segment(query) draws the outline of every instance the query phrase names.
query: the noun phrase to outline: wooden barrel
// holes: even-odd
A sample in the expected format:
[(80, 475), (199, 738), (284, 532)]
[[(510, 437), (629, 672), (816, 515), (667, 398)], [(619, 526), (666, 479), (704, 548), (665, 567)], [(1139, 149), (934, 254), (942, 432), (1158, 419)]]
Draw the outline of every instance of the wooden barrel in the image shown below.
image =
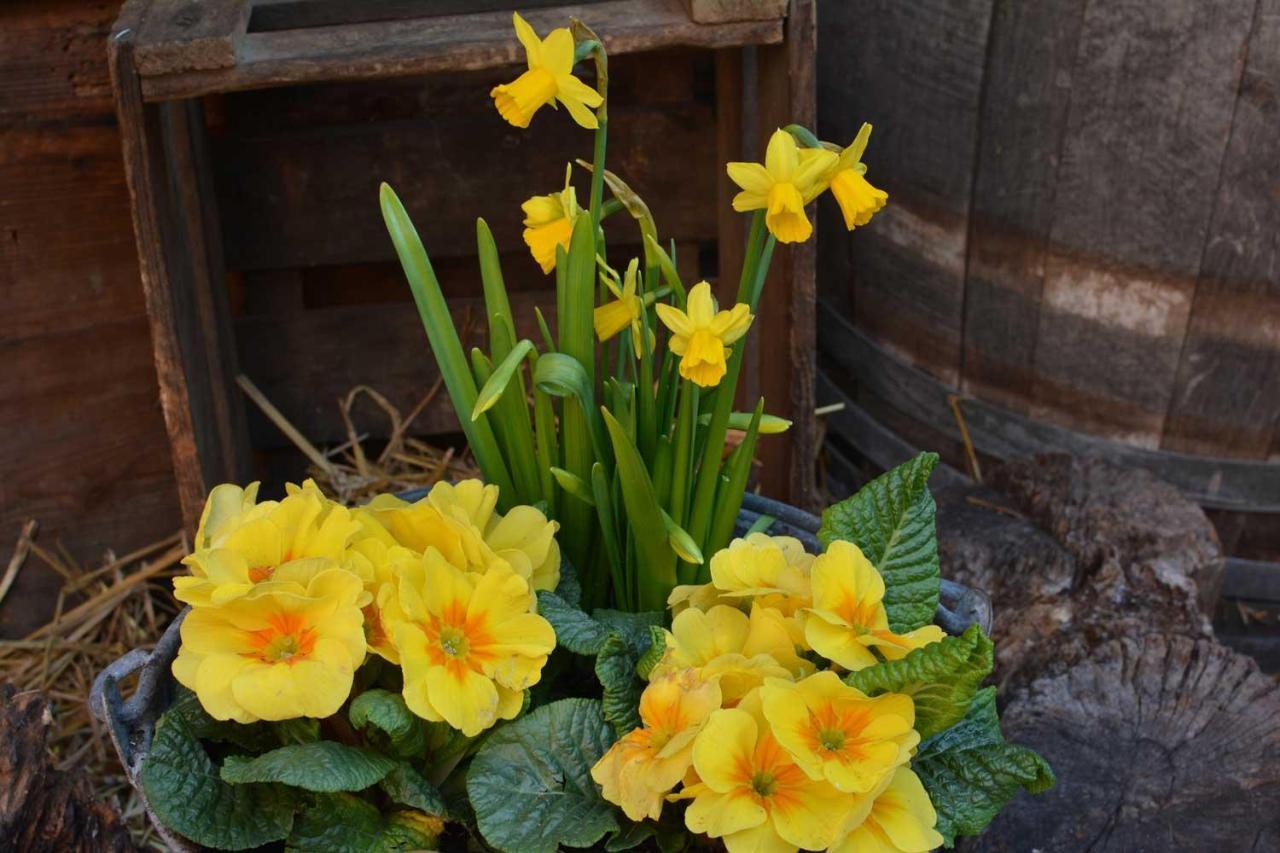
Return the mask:
[[(947, 408), (912, 413), (888, 380), (903, 366), (1024, 423), (1050, 426), (1169, 463), (1224, 464), (1232, 483), (1203, 483), (1209, 505), (1280, 511), (1280, 39), (1280, 0), (1143, 0), (1011, 2), (1007, 0), (861, 0), (822, 6), (819, 52), (819, 113), (821, 136), (847, 143), (864, 119), (875, 126), (867, 156), (869, 180), (889, 193), (890, 205), (851, 240), (820, 239), (819, 295), (830, 312), (820, 311), (820, 344), (828, 360), (848, 351), (847, 336), (830, 318), (843, 318), (873, 346), (863, 354), (874, 362), (852, 365), (858, 379), (876, 379), (890, 398), (883, 417), (935, 428), (954, 418)], [(832, 236), (840, 217), (826, 214), (821, 228)]]

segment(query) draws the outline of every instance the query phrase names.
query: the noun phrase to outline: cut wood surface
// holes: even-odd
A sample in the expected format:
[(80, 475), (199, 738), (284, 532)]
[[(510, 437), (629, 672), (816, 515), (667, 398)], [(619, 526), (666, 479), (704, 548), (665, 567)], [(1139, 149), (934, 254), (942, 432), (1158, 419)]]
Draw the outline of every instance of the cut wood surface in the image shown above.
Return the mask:
[(129, 834), (119, 815), (96, 799), (83, 773), (61, 771), (54, 768), (46, 747), (47, 733), (52, 722), (50, 702), (38, 692), (19, 692), (11, 685), (0, 685), (0, 848), (27, 853), (59, 853), (70, 850), (92, 853), (135, 850)]

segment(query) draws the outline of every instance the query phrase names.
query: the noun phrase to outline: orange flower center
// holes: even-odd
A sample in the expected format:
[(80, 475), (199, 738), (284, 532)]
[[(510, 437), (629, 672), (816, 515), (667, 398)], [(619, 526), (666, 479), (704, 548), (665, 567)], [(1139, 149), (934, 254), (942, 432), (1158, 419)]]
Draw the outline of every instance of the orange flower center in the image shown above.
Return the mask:
[(312, 652), (318, 637), (316, 630), (307, 625), (303, 616), (295, 613), (279, 613), (271, 618), (269, 627), (248, 632), (248, 642), (253, 650), (245, 654), (267, 663), (285, 663), (291, 665), (308, 657)]
[(869, 722), (866, 713), (854, 710), (841, 711), (829, 704), (817, 709), (810, 709), (809, 724), (806, 733), (807, 746), (816, 753), (844, 753), (846, 758), (858, 751), (859, 736)]
[(481, 672), (484, 665), (492, 660), (494, 656), (487, 650), (493, 641), (482, 615), (468, 615), (464, 603), (455, 602), (442, 612), (441, 616), (432, 618), (423, 626), (427, 639), (427, 656), (432, 665), (443, 666), (458, 676), (467, 670)]
[(769, 809), (788, 809), (799, 801), (797, 791), (807, 785), (808, 777), (800, 768), (794, 764), (771, 734), (766, 733), (757, 744), (752, 755), (739, 761), (737, 770), (738, 782), (762, 806)]

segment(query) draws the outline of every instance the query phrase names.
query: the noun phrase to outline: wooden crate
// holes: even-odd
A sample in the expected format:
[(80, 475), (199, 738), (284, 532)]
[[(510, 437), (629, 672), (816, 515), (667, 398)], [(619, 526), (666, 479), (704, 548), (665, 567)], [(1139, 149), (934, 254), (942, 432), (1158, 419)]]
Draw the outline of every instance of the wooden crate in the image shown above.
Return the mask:
[[(395, 186), (417, 223), (458, 316), (483, 316), (474, 246), (474, 218), (483, 214), (497, 237), (514, 301), (546, 307), (555, 302), (520, 240), (520, 200), (559, 187), (567, 160), (589, 156), (590, 137), (559, 116), (542, 116), (524, 133), (505, 125), (488, 104), (488, 89), (511, 74), (523, 55), (510, 30), (510, 2), (444, 3), (421, 0), (379, 0), (358, 6), (321, 0), (128, 0), (110, 39), (110, 58), (161, 394), (184, 516), (193, 523), (209, 486), (269, 472), (282, 441), (256, 411), (247, 413), (233, 379), (241, 371), (255, 381), (304, 433), (320, 443), (344, 439), (335, 398), (360, 382), (372, 384), (407, 411), (433, 383), (437, 373), (382, 224), (375, 193), (381, 179)], [(757, 1), (718, 13), (721, 24), (695, 23), (683, 0), (614, 0), (569, 4), (544, 2), (518, 4), (539, 32), (579, 17), (603, 35), (611, 56), (611, 165), (649, 199), (663, 235), (675, 238), (683, 271), (737, 287), (746, 218), (732, 212), (724, 161), (758, 158), (768, 133), (789, 121), (814, 122), (815, 0), (794, 0), (763, 17)], [(763, 393), (770, 411), (796, 420), (790, 434), (763, 447), (768, 492), (804, 504), (813, 493), (814, 253), (811, 244), (777, 251), (754, 338), (783, 343), (744, 374), (747, 393)], [(416, 424), (429, 434), (456, 430), (453, 413), (438, 409)]]

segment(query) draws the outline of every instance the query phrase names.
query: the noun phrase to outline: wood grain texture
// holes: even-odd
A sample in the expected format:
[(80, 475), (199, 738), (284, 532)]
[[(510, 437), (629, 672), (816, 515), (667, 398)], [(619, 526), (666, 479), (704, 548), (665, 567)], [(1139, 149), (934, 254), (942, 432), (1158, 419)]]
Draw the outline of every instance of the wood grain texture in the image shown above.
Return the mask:
[[(787, 433), (760, 442), (758, 454), (764, 466), (761, 478), (764, 493), (809, 509), (815, 498), (816, 426), (813, 415), (816, 371), (815, 322), (815, 245), (812, 241), (776, 247), (758, 311), (756, 344), (759, 348), (759, 386), (767, 411), (794, 421)], [(758, 49), (759, 123), (759, 150), (763, 151), (769, 135), (777, 128), (792, 122), (812, 127), (816, 119), (815, 72), (816, 28), (816, 0), (793, 0), (787, 22), (785, 44)], [(816, 216), (815, 206), (810, 206), (810, 216)]]
[(786, 15), (788, 0), (684, 0), (691, 21), (702, 24), (714, 24), (740, 21), (780, 19)]
[[(52, 548), (60, 541), (78, 560), (95, 561), (109, 548), (128, 550), (171, 533), (179, 523), (164, 423), (159, 411), (152, 358), (106, 60), (106, 41), (118, 2), (43, 2), (0, 3), (0, 305), (0, 354), (6, 365), (0, 380), (0, 562), (4, 564), (26, 518), (40, 520), (40, 544)], [(49, 619), (61, 578), (31, 558), (0, 609), (0, 635), (24, 634)]]
[(1210, 217), (1256, 0), (1150, 4), (1138, 0), (1089, 4), (1081, 27), (1071, 102), (1058, 177), (1034, 363), (1036, 375), (1031, 413), (1066, 425), (1148, 447), (1157, 447), (1174, 382)]
[[(524, 60), (523, 50), (511, 37), (511, 13), (503, 11), (439, 17), (415, 21), (397, 20), (247, 34), (239, 42), (235, 67), (156, 76), (144, 82), (147, 99), (154, 100), (323, 80), (382, 78), (513, 65)], [(551, 8), (530, 10), (526, 19), (541, 34), (574, 17), (587, 21), (603, 38), (611, 56), (675, 47), (715, 48), (778, 43), (783, 36), (780, 19), (707, 25), (690, 22), (682, 0), (614, 0), (607, 2), (563, 5)]]
[(151, 0), (139, 28), (136, 62), (140, 73), (147, 75), (226, 68), (235, 65), (237, 42), (247, 29), (252, 0)]
[(1266, 459), (1280, 431), (1280, 93), (1280, 1), (1258, 0), (1246, 48), (1247, 56), (1235, 101), (1230, 136), (1223, 159), (1174, 389), (1160, 446), (1183, 451)]
[(824, 98), (827, 131), (841, 144), (848, 144), (864, 120), (876, 127), (866, 157), (871, 181), (889, 193), (890, 202), (869, 227), (856, 232), (852, 240), (853, 294), (859, 325), (933, 374), (953, 384), (958, 381), (963, 323), (965, 250), (991, 0), (880, 2), (825, 7), (824, 28), (842, 71), (828, 71), (827, 86), (836, 88)]
[(1019, 413), (1028, 412), (1034, 374), (1032, 370), (1050, 229), (1054, 218), (1060, 150), (1071, 100), (1079, 31), (1086, 4), (1083, 0), (1049, 0), (1033, 3), (996, 3), (993, 10), (984, 78), (966, 256), (961, 388)]

